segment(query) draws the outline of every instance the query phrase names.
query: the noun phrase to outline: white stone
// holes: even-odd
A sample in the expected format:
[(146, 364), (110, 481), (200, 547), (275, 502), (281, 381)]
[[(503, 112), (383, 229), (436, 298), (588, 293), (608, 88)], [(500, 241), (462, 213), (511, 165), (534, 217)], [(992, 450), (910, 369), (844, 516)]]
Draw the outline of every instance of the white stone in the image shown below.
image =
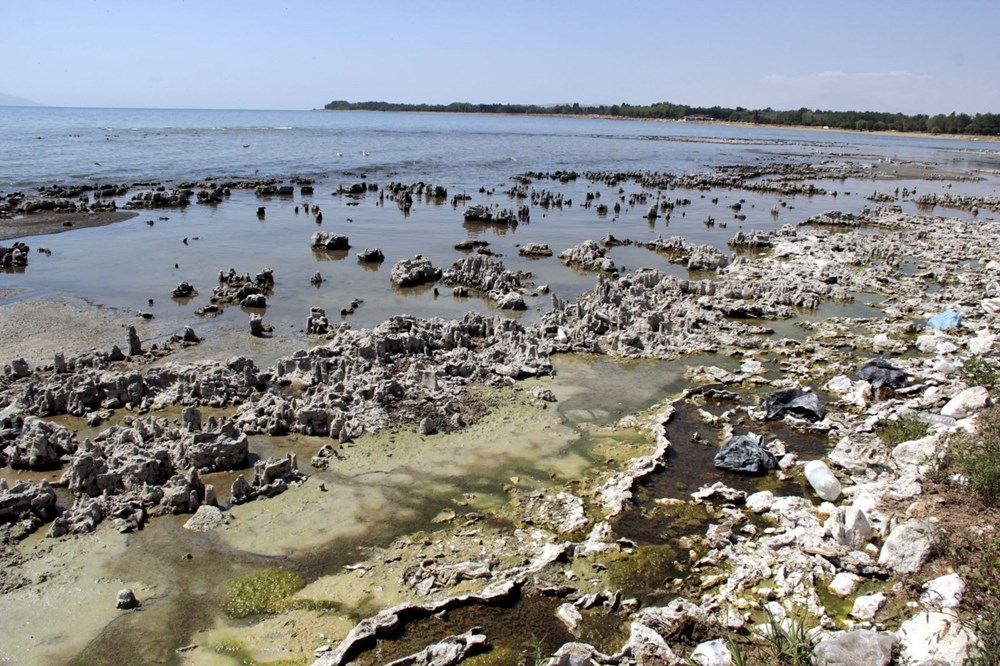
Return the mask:
[(919, 465), (926, 463), (937, 454), (938, 446), (938, 438), (934, 435), (930, 435), (919, 439), (902, 442), (893, 449), (892, 455), (898, 464)]
[(860, 620), (870, 620), (874, 618), (877, 613), (885, 604), (887, 600), (883, 593), (880, 592), (869, 595), (861, 596), (855, 599), (854, 604), (850, 615)]
[(758, 514), (768, 511), (773, 505), (776, 499), (773, 492), (765, 490), (754, 493), (748, 496), (745, 501), (746, 507), (751, 511)]
[(889, 571), (900, 573), (914, 573), (920, 569), (928, 558), (932, 550), (935, 527), (927, 521), (910, 521), (895, 528), (889, 535), (883, 545), (879, 555), (878, 563)]
[(815, 648), (813, 654), (815, 666), (887, 666), (891, 663), (893, 647), (899, 641), (894, 635), (864, 629), (838, 633), (822, 640)]
[(957, 608), (960, 603), (966, 587), (965, 583), (957, 573), (953, 573), (936, 578), (926, 583), (920, 599), (925, 606), (937, 610)]
[(958, 350), (958, 346), (953, 342), (946, 335), (938, 333), (923, 335), (917, 337), (916, 344), (917, 348), (924, 353), (933, 353), (943, 355), (953, 353)]
[(827, 587), (829, 591), (839, 597), (845, 598), (854, 593), (862, 580), (860, 576), (849, 572), (839, 572), (833, 578)]
[(575, 634), (577, 628), (582, 620), (582, 616), (579, 610), (571, 603), (563, 603), (557, 609), (555, 615), (567, 628), (570, 632)]
[(218, 507), (207, 505), (201, 505), (192, 517), (184, 524), (184, 528), (194, 531), (203, 531), (211, 529), (220, 524), (223, 520), (223, 513)]
[(853, 505), (846, 507), (836, 507), (824, 525), (825, 532), (840, 545), (853, 549), (859, 548), (872, 538), (873, 532), (871, 525), (863, 511)]
[(732, 662), (732, 656), (723, 639), (716, 639), (711, 641), (700, 643), (691, 654), (690, 661), (701, 666), (729, 666)]
[(968, 348), (971, 353), (982, 356), (991, 352), (996, 342), (996, 335), (989, 334), (988, 330), (984, 329), (977, 332), (976, 337), (969, 339), (967, 343)]
[(911, 666), (962, 666), (965, 662), (969, 646), (976, 639), (963, 626), (960, 620), (951, 612), (930, 611), (917, 614), (902, 624), (898, 633), (900, 637), (903, 662)]
[(967, 417), (976, 412), (983, 410), (991, 404), (989, 393), (985, 387), (971, 387), (964, 390), (952, 398), (941, 410), (941, 415), (952, 417), (958, 419)]
[(890, 350), (895, 346), (895, 342), (885, 333), (880, 333), (872, 337), (872, 347), (876, 352)]
[(843, 395), (846, 393), (853, 387), (854, 383), (850, 378), (844, 375), (839, 375), (826, 382), (825, 389), (831, 392)]

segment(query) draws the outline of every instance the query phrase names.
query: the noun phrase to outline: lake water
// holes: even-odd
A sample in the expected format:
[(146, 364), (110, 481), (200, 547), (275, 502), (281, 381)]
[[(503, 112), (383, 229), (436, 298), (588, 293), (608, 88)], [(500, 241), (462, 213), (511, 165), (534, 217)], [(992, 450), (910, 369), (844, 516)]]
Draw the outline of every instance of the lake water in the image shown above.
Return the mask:
[[(581, 178), (569, 183), (537, 179), (531, 187), (553, 191), (573, 201), (570, 207), (531, 210), (531, 223), (508, 229), (463, 224), (463, 208), (418, 199), (407, 217), (389, 200), (381, 207), (375, 194), (354, 200), (333, 193), (340, 184), (425, 181), (448, 188), (449, 198), (464, 192), (475, 202), (514, 208), (519, 203), (505, 195), (513, 176), (529, 171), (650, 171), (682, 174), (707, 171), (722, 165), (828, 160), (936, 165), (951, 172), (977, 171), (985, 180), (955, 184), (955, 190), (997, 194), (1000, 148), (996, 143), (898, 136), (601, 119), (355, 112), (84, 109), (0, 107), (0, 193), (30, 190), (42, 185), (192, 181), (306, 177), (316, 180), (315, 195), (265, 198), (239, 190), (219, 206), (191, 205), (184, 210), (144, 211), (136, 218), (113, 226), (25, 239), (32, 247), (48, 247), (51, 257), (34, 252), (24, 273), (0, 273), (0, 285), (19, 288), (19, 299), (58, 293), (125, 310), (152, 310), (159, 324), (173, 330), (189, 323), (202, 335), (246, 329), (247, 314), (234, 306), (215, 319), (198, 318), (193, 310), (206, 303), (221, 269), (254, 274), (266, 265), (275, 270), (276, 288), (265, 318), (281, 334), (297, 337), (312, 306), (324, 307), (332, 320), (356, 298), (364, 301), (355, 313), (342, 319), (354, 326), (371, 326), (401, 312), (425, 316), (460, 316), (467, 311), (493, 312), (491, 305), (479, 298), (457, 299), (444, 289), (396, 290), (388, 277), (394, 262), (422, 253), (444, 269), (463, 256), (451, 246), (466, 237), (487, 240), (511, 270), (530, 272), (534, 286), (546, 284), (560, 297), (573, 299), (594, 285), (594, 276), (569, 269), (556, 258), (528, 259), (517, 256), (517, 247), (529, 242), (546, 243), (557, 253), (586, 239), (598, 240), (608, 234), (636, 240), (678, 235), (723, 249), (738, 229), (771, 229), (831, 209), (858, 211), (871, 193), (906, 186), (924, 191), (946, 191), (946, 182), (866, 180), (822, 183), (840, 196), (784, 197), (733, 190), (698, 191), (670, 190), (663, 196), (692, 200), (669, 220), (646, 221), (646, 203), (603, 217), (582, 205), (589, 192), (608, 205), (640, 189), (635, 183), (612, 189)], [(621, 247), (610, 254), (626, 271), (646, 265), (684, 276), (685, 270), (640, 247)], [(316, 229), (348, 234), (353, 249), (347, 254), (312, 253), (308, 241)], [(357, 263), (354, 252), (373, 247), (382, 248), (387, 260), (377, 268)], [(170, 300), (169, 293), (182, 279), (193, 283), (200, 295), (186, 303)], [(528, 313), (512, 315), (530, 320), (549, 304), (545, 297), (533, 297)], [(318, 205), (323, 211), (322, 227), (295, 206)], [(741, 200), (746, 220), (737, 220), (729, 206)], [(326, 281), (317, 289), (308, 280), (318, 271)], [(785, 204), (777, 218), (769, 213), (779, 200)], [(118, 203), (126, 203), (141, 187), (133, 187)], [(266, 206), (265, 220), (256, 217), (258, 206)], [(719, 221), (713, 228), (704, 224), (709, 216)]]

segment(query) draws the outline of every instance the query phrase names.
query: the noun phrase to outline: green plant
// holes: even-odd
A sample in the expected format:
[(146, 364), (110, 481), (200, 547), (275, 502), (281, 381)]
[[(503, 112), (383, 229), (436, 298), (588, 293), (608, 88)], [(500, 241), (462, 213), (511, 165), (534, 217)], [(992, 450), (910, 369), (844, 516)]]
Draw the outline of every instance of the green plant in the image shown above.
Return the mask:
[(765, 646), (772, 659), (769, 663), (777, 664), (783, 666), (810, 666), (813, 643), (806, 626), (804, 612), (789, 616), (784, 620), (779, 620), (766, 606), (767, 624), (764, 637)]
[(995, 391), (998, 385), (998, 371), (996, 365), (989, 360), (982, 357), (973, 357), (966, 360), (961, 367), (960, 373), (964, 381), (970, 386), (980, 386), (985, 387), (991, 394)]
[(976, 430), (970, 433), (964, 433), (953, 437), (950, 442), (945, 464), (963, 473), (967, 479), (969, 488), (988, 506), (1000, 506), (1000, 408), (996, 407), (984, 411), (978, 417)]
[(732, 637), (728, 637), (726, 640), (727, 647), (730, 651), (732, 666), (748, 666), (749, 662), (740, 644)]
[(256, 615), (281, 612), (288, 606), (291, 595), (304, 587), (305, 581), (298, 573), (284, 569), (269, 569), (234, 580), (227, 593), (223, 606), (226, 613), (235, 618), (240, 618)]
[(543, 647), (546, 636), (538, 637), (532, 632), (532, 637), (521, 651), (522, 658), (519, 664), (522, 666), (541, 666), (547, 662)]
[(889, 447), (894, 447), (900, 443), (925, 437), (929, 431), (929, 424), (922, 422), (911, 416), (905, 416), (897, 419), (883, 420), (876, 424), (876, 432), (883, 444)]
[(965, 532), (951, 544), (948, 555), (954, 564), (956, 570), (966, 583), (966, 589), (963, 595), (960, 608), (964, 627), (978, 637), (978, 642), (969, 648), (966, 666), (994, 666), (1000, 663), (1000, 536), (994, 533), (985, 537), (982, 533), (974, 534)]

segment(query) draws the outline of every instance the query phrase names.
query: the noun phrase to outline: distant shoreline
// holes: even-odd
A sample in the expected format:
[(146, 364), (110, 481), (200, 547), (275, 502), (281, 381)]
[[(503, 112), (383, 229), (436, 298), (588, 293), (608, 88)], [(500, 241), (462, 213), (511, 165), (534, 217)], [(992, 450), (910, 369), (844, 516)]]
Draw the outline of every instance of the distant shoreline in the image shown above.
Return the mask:
[(719, 120), (700, 120), (694, 121), (669, 118), (646, 118), (595, 114), (525, 113), (461, 111), (397, 110), (351, 109), (328, 109), (320, 107), (312, 110), (316, 111), (344, 113), (398, 113), (467, 116), (541, 117), (546, 118), (612, 120), (616, 121), (670, 123), (685, 125), (715, 125), (731, 127), (748, 127), (766, 129), (783, 129), (858, 135), (888, 136), (996, 143), (1000, 142), (1000, 135), (952, 134), (914, 131), (876, 130), (859, 130), (809, 125), (787, 125)]

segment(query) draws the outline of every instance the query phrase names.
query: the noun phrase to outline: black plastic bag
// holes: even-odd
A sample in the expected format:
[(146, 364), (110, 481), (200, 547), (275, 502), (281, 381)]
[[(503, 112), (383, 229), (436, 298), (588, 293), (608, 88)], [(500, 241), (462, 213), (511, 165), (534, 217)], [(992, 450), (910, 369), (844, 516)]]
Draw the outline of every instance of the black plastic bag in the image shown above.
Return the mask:
[(766, 421), (776, 420), (790, 414), (814, 422), (820, 421), (826, 416), (826, 410), (814, 393), (798, 388), (789, 388), (775, 391), (765, 400), (763, 406), (766, 412), (765, 417)]
[(867, 381), (876, 389), (885, 386), (895, 389), (905, 387), (909, 380), (909, 374), (881, 358), (874, 358), (865, 363), (856, 374), (856, 379)]
[(754, 475), (762, 475), (777, 468), (777, 460), (775, 456), (763, 443), (763, 438), (753, 433), (731, 437), (715, 456), (714, 461), (715, 467), (736, 473)]

